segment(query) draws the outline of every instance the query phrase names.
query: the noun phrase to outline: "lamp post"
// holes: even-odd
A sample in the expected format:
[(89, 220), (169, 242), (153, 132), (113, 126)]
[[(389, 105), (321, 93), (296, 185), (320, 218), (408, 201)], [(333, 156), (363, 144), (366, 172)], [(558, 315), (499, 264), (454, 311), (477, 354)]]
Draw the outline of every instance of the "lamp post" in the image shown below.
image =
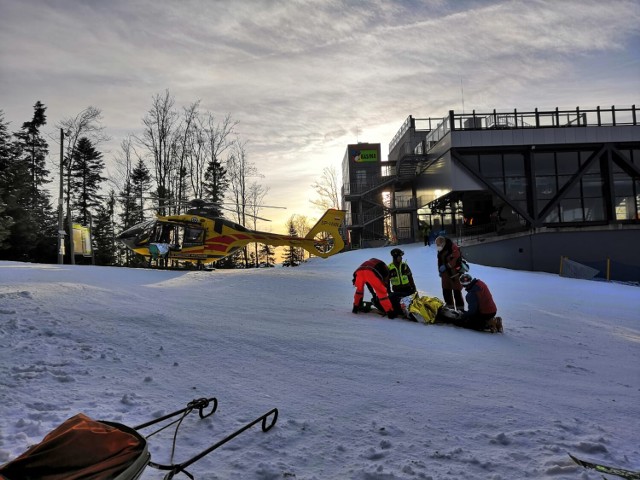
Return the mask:
[(60, 174), (59, 187), (58, 210), (58, 264), (64, 264), (64, 254), (65, 250), (64, 245), (64, 238), (65, 232), (63, 226), (63, 172), (64, 150), (64, 132), (62, 128), (60, 130)]

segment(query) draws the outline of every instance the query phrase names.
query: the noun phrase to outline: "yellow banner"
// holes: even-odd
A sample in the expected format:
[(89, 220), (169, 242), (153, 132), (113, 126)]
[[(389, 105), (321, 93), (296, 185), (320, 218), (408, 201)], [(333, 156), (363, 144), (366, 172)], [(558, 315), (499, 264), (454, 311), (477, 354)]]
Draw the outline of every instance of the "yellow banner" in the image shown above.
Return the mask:
[(80, 224), (73, 224), (73, 234), (74, 250), (74, 254), (77, 255), (91, 256), (92, 252), (91, 243), (91, 238), (89, 228)]

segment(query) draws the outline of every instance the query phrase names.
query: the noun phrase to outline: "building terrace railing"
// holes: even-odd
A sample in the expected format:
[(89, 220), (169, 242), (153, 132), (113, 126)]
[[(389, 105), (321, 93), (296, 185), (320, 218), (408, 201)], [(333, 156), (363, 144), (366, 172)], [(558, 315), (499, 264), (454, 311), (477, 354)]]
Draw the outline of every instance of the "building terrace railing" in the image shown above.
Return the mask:
[(356, 213), (347, 213), (345, 219), (346, 225), (351, 226), (365, 226), (377, 220), (379, 220), (385, 217), (386, 213), (384, 209), (381, 208), (375, 211), (370, 211), (362, 214)]
[(414, 197), (406, 196), (402, 196), (396, 195), (394, 199), (394, 203), (393, 207), (396, 209), (416, 209), (416, 200)]
[(556, 106), (555, 110), (540, 111), (536, 108), (533, 112), (520, 112), (516, 110), (500, 112), (494, 109), (491, 113), (476, 113), (475, 109), (471, 114), (456, 114), (453, 110), (449, 111), (449, 115), (441, 119), (439, 124), (426, 135), (426, 144), (428, 149), (444, 137), (449, 131), (456, 130), (514, 129), (583, 127), (590, 126), (609, 126), (640, 125), (639, 112), (634, 104), (630, 107), (622, 108), (613, 106), (604, 109), (600, 107), (589, 109), (560, 110)]
[[(392, 152), (393, 150), (399, 143), (409, 129), (414, 128), (415, 131), (423, 131), (425, 134), (432, 130), (433, 127), (443, 120), (440, 118), (415, 119), (410, 115), (404, 122), (389, 144), (389, 152)], [(407, 154), (411, 152), (403, 152)]]

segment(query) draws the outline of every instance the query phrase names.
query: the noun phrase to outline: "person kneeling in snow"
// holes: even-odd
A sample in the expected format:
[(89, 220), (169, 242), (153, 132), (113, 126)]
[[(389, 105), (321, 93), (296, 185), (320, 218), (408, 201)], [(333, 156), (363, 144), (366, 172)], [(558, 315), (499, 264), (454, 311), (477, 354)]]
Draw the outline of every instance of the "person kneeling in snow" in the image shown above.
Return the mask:
[(371, 292), (373, 299), (373, 304), (387, 314), (388, 318), (395, 318), (396, 314), (389, 298), (386, 286), (389, 280), (389, 270), (386, 264), (381, 260), (375, 258), (371, 258), (359, 266), (355, 271), (353, 275), (353, 284), (356, 289), (354, 299), (352, 312), (357, 314), (363, 304), (364, 290), (365, 284)]
[(489, 330), (493, 333), (503, 331), (501, 317), (496, 317), (497, 309), (491, 293), (487, 285), (481, 280), (473, 278), (470, 274), (465, 273), (460, 276), (460, 282), (467, 292), (466, 297), (466, 301), (468, 305), (468, 309), (460, 314), (450, 317), (445, 314), (439, 318), (446, 323), (452, 323), (457, 326), (481, 331), (484, 330)]

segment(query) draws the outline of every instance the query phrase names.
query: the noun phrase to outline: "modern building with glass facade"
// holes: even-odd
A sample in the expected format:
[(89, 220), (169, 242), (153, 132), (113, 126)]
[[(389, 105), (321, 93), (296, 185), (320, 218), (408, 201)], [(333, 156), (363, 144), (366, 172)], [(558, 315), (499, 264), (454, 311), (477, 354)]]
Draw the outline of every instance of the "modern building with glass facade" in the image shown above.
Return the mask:
[(435, 231), (445, 231), (464, 247), (465, 256), (474, 263), (520, 269), (558, 272), (561, 256), (598, 268), (611, 278), (640, 281), (640, 126), (637, 109), (633, 106), (628, 108), (604, 108), (521, 112), (517, 111), (458, 114), (451, 110), (445, 118), (407, 119), (391, 142), (387, 162), (381, 162), (376, 185), (368, 190), (383, 199), (384, 223), (390, 233), (388, 239), (400, 243), (420, 239), (420, 225), (426, 222)]

